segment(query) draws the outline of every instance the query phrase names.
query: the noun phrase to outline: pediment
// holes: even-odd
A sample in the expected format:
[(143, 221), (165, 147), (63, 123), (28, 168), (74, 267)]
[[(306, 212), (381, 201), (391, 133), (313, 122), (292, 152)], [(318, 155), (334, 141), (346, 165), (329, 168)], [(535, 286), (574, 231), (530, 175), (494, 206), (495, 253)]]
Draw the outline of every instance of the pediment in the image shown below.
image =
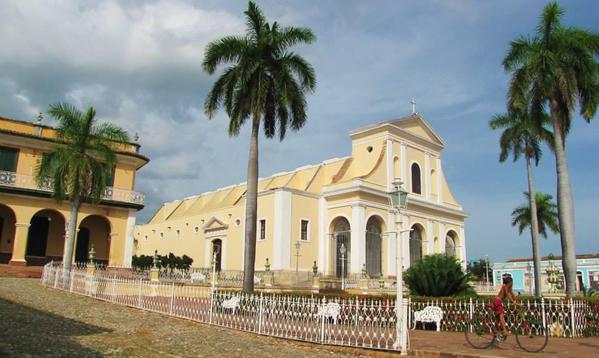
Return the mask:
[(203, 227), (204, 230), (206, 231), (223, 230), (228, 228), (228, 225), (214, 216), (210, 219), (209, 219)]
[(442, 138), (430, 125), (420, 114), (415, 114), (406, 118), (390, 122), (391, 124), (416, 136), (443, 147), (447, 144), (445, 142)]

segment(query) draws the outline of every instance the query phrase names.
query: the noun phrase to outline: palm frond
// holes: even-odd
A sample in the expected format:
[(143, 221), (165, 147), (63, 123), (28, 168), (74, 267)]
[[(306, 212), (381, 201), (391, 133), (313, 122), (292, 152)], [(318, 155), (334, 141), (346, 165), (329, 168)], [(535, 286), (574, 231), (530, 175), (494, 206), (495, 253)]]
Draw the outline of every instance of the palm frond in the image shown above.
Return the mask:
[(203, 62), (202, 63), (202, 68), (209, 74), (213, 74), (219, 65), (225, 63), (235, 63), (240, 61), (240, 60), (248, 50), (249, 45), (246, 38), (235, 36), (228, 36), (210, 43), (206, 48)]

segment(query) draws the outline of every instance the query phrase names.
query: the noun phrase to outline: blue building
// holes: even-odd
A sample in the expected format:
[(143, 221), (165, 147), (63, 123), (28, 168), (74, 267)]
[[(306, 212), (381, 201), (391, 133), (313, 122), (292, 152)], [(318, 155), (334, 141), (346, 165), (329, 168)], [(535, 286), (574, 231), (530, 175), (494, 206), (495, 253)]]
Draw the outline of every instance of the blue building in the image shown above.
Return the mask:
[[(520, 293), (534, 293), (533, 264), (532, 258), (516, 258), (503, 262), (495, 263), (492, 265), (493, 273), (493, 284), (497, 289), (502, 283), (502, 277), (507, 275), (512, 277), (514, 291)], [(585, 254), (581, 255), (577, 255), (577, 290), (581, 289), (582, 285), (587, 288), (599, 289), (599, 254)], [(561, 256), (553, 257), (542, 257), (541, 262), (541, 276), (543, 292), (547, 292), (550, 286), (547, 280), (547, 269), (552, 262), (559, 270), (562, 283), (557, 287), (563, 290), (564, 286), (564, 281)]]

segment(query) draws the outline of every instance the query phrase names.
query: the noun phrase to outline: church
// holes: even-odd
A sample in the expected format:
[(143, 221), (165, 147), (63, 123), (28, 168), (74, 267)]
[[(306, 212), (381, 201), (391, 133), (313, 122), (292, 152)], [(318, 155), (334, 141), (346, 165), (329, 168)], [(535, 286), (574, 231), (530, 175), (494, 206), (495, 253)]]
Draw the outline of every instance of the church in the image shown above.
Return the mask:
[[(352, 145), (351, 155), (258, 179), (258, 219), (255, 269), (261, 271), (269, 264), (272, 271), (312, 271), (314, 266), (324, 275), (337, 276), (361, 273), (365, 269), (370, 277), (395, 276), (396, 234), (394, 213), (389, 204), (389, 195), (395, 179), (400, 179), (408, 193), (408, 207), (400, 212), (402, 230), (412, 229), (403, 246), (405, 269), (428, 254), (443, 253), (456, 257), (465, 268), (466, 254), (464, 223), (467, 215), (450, 190), (442, 169), (442, 151), (446, 144), (421, 115), (415, 112), (406, 117), (365, 126), (349, 132)], [(216, 270), (243, 270), (244, 218), (246, 183), (241, 183), (179, 200), (164, 203), (147, 224), (136, 226), (134, 232), (134, 250), (137, 255), (152, 255), (156, 249), (161, 254), (188, 255), (194, 259), (193, 267), (211, 267), (212, 253), (216, 253)]]

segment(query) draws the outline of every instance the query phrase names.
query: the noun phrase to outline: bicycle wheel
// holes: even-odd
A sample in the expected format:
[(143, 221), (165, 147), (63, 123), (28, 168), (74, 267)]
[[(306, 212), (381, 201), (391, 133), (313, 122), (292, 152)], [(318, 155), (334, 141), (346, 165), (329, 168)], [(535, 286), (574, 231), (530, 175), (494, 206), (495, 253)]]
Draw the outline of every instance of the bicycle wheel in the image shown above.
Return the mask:
[(491, 320), (488, 312), (478, 311), (473, 314), (472, 320), (466, 324), (464, 331), (467, 342), (473, 347), (477, 349), (485, 349), (489, 347), (494, 343), (495, 335), (495, 327), (493, 321)]
[(528, 352), (535, 353), (542, 351), (546, 346), (548, 342), (548, 335), (547, 328), (542, 326), (540, 327), (533, 327), (532, 325), (523, 323), (517, 327), (514, 331), (515, 337), (518, 344), (522, 349)]

